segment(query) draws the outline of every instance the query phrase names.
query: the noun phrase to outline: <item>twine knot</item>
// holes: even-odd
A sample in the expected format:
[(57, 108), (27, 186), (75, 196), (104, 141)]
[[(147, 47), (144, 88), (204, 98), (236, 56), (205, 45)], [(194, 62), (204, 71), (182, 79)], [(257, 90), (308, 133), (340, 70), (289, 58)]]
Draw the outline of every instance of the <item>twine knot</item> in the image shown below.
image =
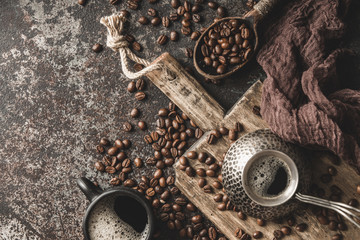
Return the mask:
[(113, 14), (113, 15), (101, 18), (100, 23), (107, 27), (108, 32), (107, 41), (107, 46), (111, 48), (113, 51), (118, 52), (120, 48), (124, 48), (129, 46), (129, 44), (124, 35), (122, 35), (124, 22), (126, 21), (126, 18), (122, 14), (118, 15)]

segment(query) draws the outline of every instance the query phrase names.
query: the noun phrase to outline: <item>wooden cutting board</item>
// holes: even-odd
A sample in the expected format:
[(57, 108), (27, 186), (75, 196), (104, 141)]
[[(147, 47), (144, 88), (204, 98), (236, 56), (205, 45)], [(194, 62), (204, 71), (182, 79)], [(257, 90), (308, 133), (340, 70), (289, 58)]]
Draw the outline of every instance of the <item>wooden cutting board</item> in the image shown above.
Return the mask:
[[(252, 131), (268, 127), (265, 121), (259, 116), (254, 114), (252, 110), (254, 106), (260, 106), (262, 88), (262, 84), (259, 80), (249, 88), (246, 92), (227, 113), (203, 88), (169, 53), (164, 53), (154, 61), (162, 64), (167, 71), (167, 78), (161, 70), (148, 73), (147, 77), (162, 91), (188, 116), (203, 130), (205, 134), (187, 151), (207, 152), (217, 159), (221, 159), (232, 143), (227, 137), (223, 137), (210, 146), (207, 142), (207, 137), (212, 129), (217, 129), (222, 126), (232, 129), (237, 121), (244, 125), (244, 131), (240, 133), (238, 137)], [(214, 189), (214, 193), (205, 193), (197, 184), (199, 177), (189, 177), (180, 168), (177, 162), (174, 166), (176, 173), (176, 185), (187, 197), (208, 219), (212, 221), (221, 232), (229, 239), (237, 239), (234, 235), (235, 230), (239, 227), (251, 235), (257, 230), (261, 231), (264, 235), (263, 239), (273, 239), (273, 232), (286, 224), (267, 223), (262, 228), (256, 224), (256, 219), (249, 217), (245, 220), (240, 220), (234, 211), (219, 211), (213, 197), (219, 190)], [(346, 202), (352, 198), (360, 199), (355, 187), (360, 183), (360, 179), (353, 169), (343, 163), (337, 166), (338, 173), (329, 184), (320, 184), (320, 176), (327, 172), (327, 167), (333, 165), (330, 154), (323, 152), (314, 152), (312, 161), (313, 181), (325, 189), (327, 195), (330, 195), (330, 186), (334, 184), (343, 190), (342, 200)], [(309, 210), (309, 206), (305, 205), (305, 209), (295, 213), (297, 223), (306, 222), (309, 228), (304, 232), (297, 232), (293, 227), (292, 234), (284, 239), (304, 239), (309, 240), (330, 239), (332, 235), (340, 231), (330, 231), (328, 227), (319, 223), (313, 213)], [(346, 220), (348, 231), (341, 232), (346, 239), (360, 239), (360, 230)], [(201, 167), (206, 169), (207, 165), (196, 160), (191, 160), (190, 165), (195, 169)], [(216, 179), (207, 177), (207, 182), (211, 184)]]

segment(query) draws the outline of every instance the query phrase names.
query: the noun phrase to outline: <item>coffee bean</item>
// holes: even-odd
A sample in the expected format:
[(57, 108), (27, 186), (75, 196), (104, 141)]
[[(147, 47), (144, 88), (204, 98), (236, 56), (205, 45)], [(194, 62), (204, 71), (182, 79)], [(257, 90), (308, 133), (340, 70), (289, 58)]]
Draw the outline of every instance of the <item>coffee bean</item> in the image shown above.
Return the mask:
[(191, 212), (195, 212), (196, 210), (196, 208), (194, 204), (190, 203), (189, 202), (186, 206), (186, 209)]
[(215, 171), (209, 169), (207, 170), (206, 171), (206, 175), (210, 177), (215, 177), (216, 174)]
[(209, 185), (205, 185), (203, 188), (204, 192), (207, 193), (212, 193), (213, 191), (211, 186)]
[(159, 217), (162, 222), (165, 222), (169, 220), (169, 214), (165, 212), (163, 213), (161, 213)]
[(357, 185), (357, 186), (356, 190), (359, 195), (360, 193), (360, 185)]
[(188, 229), (182, 228), (181, 230), (180, 228), (179, 235), (181, 238), (185, 238), (187, 235), (185, 234), (187, 234), (186, 230)]
[(170, 4), (171, 4), (172, 7), (176, 9), (177, 8), (178, 8), (180, 4), (180, 0), (171, 0)]
[(206, 158), (205, 163), (205, 164), (210, 165), (214, 163), (215, 161), (216, 160), (212, 157), (210, 156)]
[(208, 235), (210, 239), (210, 240), (214, 240), (217, 239), (217, 232), (215, 228), (214, 227), (210, 227), (208, 230)]
[(170, 24), (170, 20), (169, 17), (165, 16), (163, 17), (162, 18), (162, 25), (167, 28), (167, 26), (168, 28)]
[(99, 171), (103, 172), (105, 169), (105, 167), (102, 162), (98, 161), (95, 163), (95, 168)]
[(212, 9), (216, 9), (218, 5), (216, 2), (209, 1), (208, 4), (208, 6)]
[(146, 191), (146, 195), (151, 197), (155, 195), (155, 192), (153, 188), (148, 188)]
[(85, 5), (87, 1), (85, 0), (78, 0), (78, 4), (82, 6), (86, 6)]
[(98, 43), (96, 43), (92, 48), (93, 51), (97, 53), (101, 52), (103, 49), (102, 45)]
[(128, 132), (132, 131), (132, 126), (129, 122), (125, 122), (123, 125), (123, 127), (124, 131)]
[(185, 9), (183, 6), (179, 6), (177, 9), (177, 13), (179, 16), (183, 16), (186, 10)]
[(125, 168), (126, 168), (130, 167), (131, 163), (130, 159), (126, 158), (128, 159), (124, 159), (122, 163), (122, 167)]
[(133, 108), (130, 113), (130, 116), (133, 118), (135, 118), (139, 116), (140, 112), (137, 108)]
[(226, 204), (225, 203), (221, 203), (217, 205), (217, 209), (221, 211), (227, 210), (226, 209)]
[(167, 41), (168, 39), (166, 35), (160, 35), (157, 41), (158, 44), (160, 45), (164, 45)]
[(191, 151), (187, 152), (187, 157), (190, 159), (195, 159), (199, 156), (198, 155), (196, 151)]
[(166, 200), (170, 197), (170, 191), (169, 190), (165, 190), (161, 195), (160, 198), (165, 201)]
[(175, 31), (171, 31), (170, 34), (170, 40), (173, 41), (178, 41), (179, 37), (178, 33)]
[(133, 50), (140, 52), (142, 49), (141, 45), (137, 42), (133, 42), (131, 45)]
[(176, 220), (183, 221), (185, 220), (185, 216), (184, 213), (180, 212), (176, 212), (175, 215)]
[(154, 199), (152, 203), (152, 207), (156, 209), (158, 209), (159, 208), (161, 204), (159, 199)]
[(254, 239), (258, 239), (262, 238), (263, 235), (262, 232), (258, 231), (255, 231), (253, 234)]
[(162, 178), (163, 172), (161, 169), (157, 169), (154, 173), (154, 177), (155, 179), (159, 179), (161, 176)]
[(169, 15), (169, 19), (174, 22), (175, 20), (176, 22), (179, 18), (179, 17), (177, 13), (172, 13), (170, 14)]
[(190, 177), (193, 177), (195, 175), (194, 170), (192, 167), (188, 166), (188, 168), (187, 166), (185, 170), (186, 174)]
[(131, 93), (135, 92), (136, 90), (136, 83), (133, 81), (129, 82), (129, 83), (127, 87), (127, 91)]
[(213, 198), (215, 202), (221, 202), (223, 197), (223, 194), (219, 193), (217, 193)]
[(186, 199), (182, 197), (179, 197), (175, 199), (175, 203), (181, 206), (185, 206), (187, 203)]
[[(193, 22), (198, 23), (201, 21), (201, 16), (198, 14), (193, 14), (192, 17)], [(200, 36), (200, 33), (199, 34)]]
[(193, 50), (190, 48), (185, 48), (185, 54), (188, 58), (192, 58), (193, 56)]
[(115, 177), (110, 180), (110, 184), (116, 186), (120, 184), (121, 182), (119, 178)]
[(182, 156), (179, 158), (179, 163), (184, 166), (188, 166), (188, 161), (186, 157)]
[(195, 223), (199, 223), (203, 221), (203, 219), (201, 215), (196, 215), (191, 218), (192, 223), (197, 224)]
[(182, 150), (184, 147), (185, 149), (186, 143), (187, 145), (186, 141), (181, 141), (177, 148), (178, 150)]
[(246, 215), (242, 212), (241, 211), (237, 213), (237, 215), (241, 220), (245, 220), (246, 219)]
[(136, 10), (138, 7), (138, 3), (137, 2), (132, 0), (128, 0), (127, 3), (128, 7), (133, 10)]
[(149, 10), (148, 8), (147, 14), (152, 17), (155, 17), (157, 15), (157, 11), (155, 9), (151, 8)]
[(146, 94), (143, 92), (138, 92), (135, 94), (135, 98), (139, 101), (141, 101), (145, 99), (146, 98)]
[(203, 133), (203, 132), (200, 128), (196, 128), (195, 131), (195, 138), (198, 139), (202, 137)]
[(235, 234), (234, 232), (235, 237), (240, 238), (244, 235), (244, 231), (242, 229), (238, 228), (235, 230)]
[(261, 219), (256, 219), (257, 224), (260, 226), (264, 226), (265, 224), (265, 220)]
[(300, 232), (304, 232), (307, 228), (307, 224), (303, 223), (299, 223), (301, 224), (297, 224), (295, 228), (296, 230)]
[(146, 84), (144, 80), (140, 78), (140, 79), (137, 80), (136, 85), (137, 90), (141, 91), (145, 89)]
[(136, 183), (133, 179), (127, 179), (125, 180), (123, 185), (126, 187), (133, 187), (137, 184)]
[(213, 134), (209, 134), (207, 139), (207, 143), (210, 144), (214, 144), (216, 141), (216, 139), (214, 135)]
[(233, 141), (237, 139), (237, 136), (235, 135), (237, 135), (235, 130), (234, 129), (230, 129), (229, 132), (229, 138), (232, 142)]
[(340, 233), (338, 233), (334, 235), (331, 237), (331, 240), (342, 240), (343, 239), (343, 235)]
[(105, 152), (105, 148), (101, 145), (99, 145), (96, 147), (96, 151), (101, 154), (103, 154)]
[(198, 181), (198, 185), (201, 189), (202, 188), (206, 185), (206, 179), (204, 178), (200, 178)]
[(226, 16), (226, 12), (225, 8), (220, 6), (220, 7), (217, 8), (217, 14), (222, 18)]
[(222, 184), (218, 181), (216, 181), (212, 183), (212, 186), (217, 189), (221, 189), (222, 188)]
[(151, 24), (154, 26), (158, 26), (161, 22), (161, 18), (159, 17), (155, 17), (151, 20)]
[(175, 178), (172, 176), (168, 176), (166, 180), (167, 185), (173, 185), (175, 182)]
[(193, 230), (193, 229), (190, 225), (188, 228), (187, 226), (186, 232), (186, 236), (191, 239), (192, 239), (194, 235)]
[(200, 33), (198, 31), (194, 31), (193, 33), (192, 31), (191, 37), (190, 35), (191, 40), (196, 40), (200, 37)]
[(273, 233), (273, 234), (276, 239), (280, 239), (284, 236), (283, 235), (282, 231), (278, 230), (275, 230)]
[(191, 28), (187, 27), (182, 26), (184, 27), (181, 28), (181, 32), (182, 34), (187, 36), (191, 34), (192, 30), (191, 32)]
[(100, 145), (104, 146), (108, 146), (110, 143), (110, 141), (106, 138), (101, 138), (100, 143)]
[(196, 169), (196, 174), (201, 177), (205, 177), (206, 176), (206, 172), (204, 168), (200, 168)]
[(145, 16), (141, 16), (138, 20), (139, 23), (143, 25), (145, 25), (149, 23), (149, 21)]

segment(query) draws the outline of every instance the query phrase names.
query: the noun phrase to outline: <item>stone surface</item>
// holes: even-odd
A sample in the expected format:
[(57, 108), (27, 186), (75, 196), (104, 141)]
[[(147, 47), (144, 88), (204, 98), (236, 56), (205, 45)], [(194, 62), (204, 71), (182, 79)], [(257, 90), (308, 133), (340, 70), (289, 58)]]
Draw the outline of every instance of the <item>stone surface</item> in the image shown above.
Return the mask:
[[(168, 100), (158, 89), (147, 81), (148, 100), (139, 103), (126, 89), (129, 80), (121, 73), (118, 55), (106, 48), (101, 53), (95, 53), (90, 49), (96, 43), (106, 44), (106, 30), (99, 22), (100, 18), (127, 7), (124, 0), (114, 7), (105, 0), (99, 1), (89, 0), (85, 6), (78, 5), (76, 1), (5, 0), (0, 3), (0, 20), (1, 24), (0, 45), (0, 133), (0, 170), (0, 239), (82, 239), (81, 223), (88, 202), (74, 182), (78, 177), (85, 176), (92, 180), (96, 180), (102, 188), (109, 188), (110, 175), (96, 172), (93, 164), (102, 157), (95, 152), (95, 147), (101, 137), (105, 136), (112, 140), (119, 138), (129, 138), (133, 143), (130, 156), (146, 158), (152, 154), (151, 147), (146, 145), (143, 140), (144, 133), (138, 129), (134, 132), (127, 133), (122, 130), (122, 124), (126, 121), (137, 123), (129, 115), (132, 108), (137, 107), (141, 112), (140, 119), (145, 120), (151, 130), (155, 128), (155, 115), (160, 107), (167, 106)], [(152, 60), (167, 50), (182, 63), (191, 67), (191, 61), (185, 57), (185, 47), (194, 46), (194, 42), (182, 35), (178, 43), (169, 42), (163, 47), (155, 43), (160, 34), (169, 34), (173, 28), (180, 32), (180, 23), (176, 22), (168, 29), (163, 27), (141, 26), (136, 21), (151, 6), (158, 10), (161, 16), (173, 10), (166, 0), (152, 5), (143, 0), (139, 10), (131, 12), (129, 30), (145, 49), (138, 55)], [(228, 110), (251, 84), (260, 79), (265, 79), (265, 74), (254, 61), (249, 67), (234, 76), (219, 87), (205, 82), (198, 76), (199, 82)], [(246, 9), (243, 2), (222, 0), (223, 6), (227, 7), (230, 15), (242, 15)], [(360, 53), (359, 17), (356, 18), (355, 29), (348, 37), (348, 45)], [(197, 29), (210, 23), (213, 11), (204, 5), (205, 11), (200, 13), (206, 19), (200, 24), (195, 25)], [(166, 239), (175, 239), (174, 233), (165, 231), (161, 238)], [(145, 168), (134, 172), (134, 178), (139, 178), (141, 174), (152, 170)]]

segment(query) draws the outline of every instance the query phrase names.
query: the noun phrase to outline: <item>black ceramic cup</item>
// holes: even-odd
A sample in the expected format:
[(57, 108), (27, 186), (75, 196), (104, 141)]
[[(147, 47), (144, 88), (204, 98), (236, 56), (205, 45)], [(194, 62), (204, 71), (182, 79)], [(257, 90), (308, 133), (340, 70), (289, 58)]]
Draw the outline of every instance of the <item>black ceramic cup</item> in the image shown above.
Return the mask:
[(136, 191), (132, 189), (124, 187), (115, 187), (104, 191), (99, 187), (95, 186), (91, 181), (84, 177), (80, 177), (82, 178), (77, 179), (77, 185), (85, 195), (90, 202), (90, 204), (87, 209), (85, 215), (83, 219), (83, 224), (82, 226), (85, 240), (90, 240), (90, 237), (88, 227), (89, 219), (92, 211), (96, 208), (96, 204), (100, 201), (106, 198), (114, 196), (115, 197), (125, 197), (130, 198), (137, 202), (141, 206), (145, 209), (147, 217), (147, 224), (149, 225), (149, 229), (148, 234), (146, 239), (150, 240), (152, 235), (153, 235), (155, 222), (154, 221), (154, 215), (151, 207), (149, 203), (143, 195)]

